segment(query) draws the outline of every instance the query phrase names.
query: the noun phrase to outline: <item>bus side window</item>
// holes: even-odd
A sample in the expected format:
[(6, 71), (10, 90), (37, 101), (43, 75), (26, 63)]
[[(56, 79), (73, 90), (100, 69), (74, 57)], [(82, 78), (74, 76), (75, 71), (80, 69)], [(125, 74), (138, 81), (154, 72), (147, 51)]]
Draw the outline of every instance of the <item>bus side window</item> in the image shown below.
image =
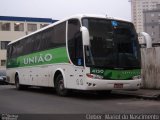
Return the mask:
[(83, 50), (82, 37), (82, 33), (80, 31), (80, 24), (79, 20), (75, 19), (72, 19), (68, 21), (68, 49), (70, 58), (73, 64), (78, 66), (82, 66), (84, 65), (83, 54)]

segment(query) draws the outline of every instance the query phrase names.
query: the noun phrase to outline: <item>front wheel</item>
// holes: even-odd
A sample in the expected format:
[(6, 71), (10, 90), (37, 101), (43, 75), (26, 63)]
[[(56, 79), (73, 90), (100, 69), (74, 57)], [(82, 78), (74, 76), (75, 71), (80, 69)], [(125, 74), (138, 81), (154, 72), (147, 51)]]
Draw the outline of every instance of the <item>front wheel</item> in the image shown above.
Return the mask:
[(58, 95), (63, 96), (67, 96), (68, 95), (68, 91), (64, 86), (64, 80), (62, 75), (60, 73), (56, 78), (55, 84), (55, 88)]

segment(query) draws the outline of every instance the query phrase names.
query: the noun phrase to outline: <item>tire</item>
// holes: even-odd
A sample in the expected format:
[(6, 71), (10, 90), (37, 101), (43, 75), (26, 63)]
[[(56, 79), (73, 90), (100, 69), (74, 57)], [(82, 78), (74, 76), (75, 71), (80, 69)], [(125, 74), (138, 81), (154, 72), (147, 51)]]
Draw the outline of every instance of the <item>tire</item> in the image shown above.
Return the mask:
[(60, 96), (67, 96), (68, 94), (69, 89), (68, 91), (64, 86), (64, 80), (62, 75), (60, 73), (56, 78), (55, 83), (55, 87), (56, 93)]
[(24, 90), (28, 88), (28, 86), (26, 85), (21, 85), (19, 81), (19, 76), (17, 74), (15, 77), (15, 85), (17, 90)]
[(19, 76), (17, 74), (15, 77), (15, 85), (17, 90), (21, 90), (22, 88), (19, 82)]

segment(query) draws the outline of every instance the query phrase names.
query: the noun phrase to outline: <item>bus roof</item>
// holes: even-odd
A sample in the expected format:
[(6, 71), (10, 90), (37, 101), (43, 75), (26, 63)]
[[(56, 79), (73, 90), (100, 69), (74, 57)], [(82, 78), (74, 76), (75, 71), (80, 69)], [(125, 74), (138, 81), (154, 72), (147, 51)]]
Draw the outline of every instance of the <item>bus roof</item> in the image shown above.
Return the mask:
[(32, 35), (40, 32), (46, 29), (53, 27), (53, 26), (68, 20), (73, 18), (74, 19), (75, 18), (80, 19), (84, 17), (99, 18), (110, 19), (114, 20), (112, 19), (117, 20), (128, 22), (130, 21), (128, 21), (123, 19), (111, 17), (106, 16), (108, 15), (103, 15), (89, 14), (76, 14), (78, 15), (74, 15), (67, 18), (61, 20), (53, 23), (45, 27), (38, 30), (27, 35), (12, 41), (7, 45), (9, 45), (19, 41), (22, 39), (26, 38)]

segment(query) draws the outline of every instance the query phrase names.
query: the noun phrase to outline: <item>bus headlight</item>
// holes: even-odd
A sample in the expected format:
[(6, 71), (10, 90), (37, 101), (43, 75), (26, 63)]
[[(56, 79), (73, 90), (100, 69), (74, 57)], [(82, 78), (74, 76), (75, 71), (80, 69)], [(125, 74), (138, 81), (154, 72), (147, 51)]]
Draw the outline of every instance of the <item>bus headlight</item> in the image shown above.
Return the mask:
[(141, 75), (137, 75), (139, 76), (133, 76), (132, 78), (133, 80), (140, 79), (141, 79)]
[(98, 75), (87, 73), (86, 76), (93, 79), (103, 79), (103, 76), (99, 75)]

